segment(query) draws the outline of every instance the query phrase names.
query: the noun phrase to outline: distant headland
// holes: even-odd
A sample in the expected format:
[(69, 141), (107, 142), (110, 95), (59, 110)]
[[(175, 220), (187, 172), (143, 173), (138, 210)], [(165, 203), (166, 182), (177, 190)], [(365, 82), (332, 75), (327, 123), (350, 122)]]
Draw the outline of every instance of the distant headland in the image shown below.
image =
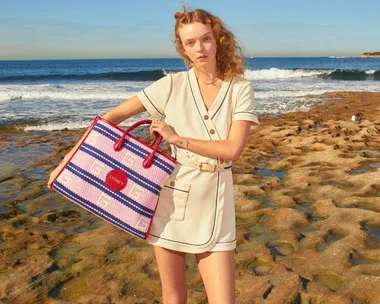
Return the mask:
[(374, 58), (380, 58), (380, 52), (375, 52), (371, 53), (363, 53), (359, 56), (362, 57), (364, 57), (369, 58), (367, 57)]

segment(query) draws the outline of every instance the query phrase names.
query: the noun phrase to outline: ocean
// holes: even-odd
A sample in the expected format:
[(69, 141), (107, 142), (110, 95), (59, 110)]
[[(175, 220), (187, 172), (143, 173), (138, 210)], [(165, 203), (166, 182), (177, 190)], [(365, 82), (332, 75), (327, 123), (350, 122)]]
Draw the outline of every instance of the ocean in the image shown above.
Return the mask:
[[(110, 59), (94, 60), (44, 60), (22, 61), (0, 61), (0, 127), (12, 126), (27, 130), (52, 130), (68, 128), (73, 129), (87, 127), (96, 115), (102, 115), (156, 80), (171, 72), (182, 71), (186, 69), (181, 59)], [(307, 111), (313, 103), (313, 96), (334, 91), (361, 91), (380, 92), (380, 58), (325, 57), (281, 57), (279, 58), (247, 58), (246, 79), (252, 81), (255, 89), (256, 109), (259, 115), (276, 115), (296, 111)], [(147, 116), (147, 112), (128, 120), (127, 125)]]

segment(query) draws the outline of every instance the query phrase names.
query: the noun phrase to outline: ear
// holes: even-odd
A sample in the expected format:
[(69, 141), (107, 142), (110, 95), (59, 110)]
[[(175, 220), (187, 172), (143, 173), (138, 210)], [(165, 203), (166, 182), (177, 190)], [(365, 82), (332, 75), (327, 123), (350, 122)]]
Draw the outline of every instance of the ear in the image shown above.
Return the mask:
[(188, 55), (184, 46), (182, 45), (183, 54), (187, 56), (188, 58)]
[(189, 61), (190, 59), (186, 51), (185, 50), (184, 46), (182, 44), (181, 46), (181, 50), (179, 52), (180, 55), (184, 57), (188, 57), (187, 58)]

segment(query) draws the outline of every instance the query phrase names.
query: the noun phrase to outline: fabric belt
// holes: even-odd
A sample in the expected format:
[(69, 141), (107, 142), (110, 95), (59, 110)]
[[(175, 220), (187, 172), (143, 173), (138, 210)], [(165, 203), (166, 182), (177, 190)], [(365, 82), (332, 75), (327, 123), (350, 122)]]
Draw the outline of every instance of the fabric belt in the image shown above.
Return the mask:
[(210, 172), (220, 172), (224, 171), (231, 170), (232, 166), (232, 163), (222, 164), (211, 164), (204, 162), (194, 162), (190, 161), (185, 158), (181, 160), (177, 160), (179, 164), (190, 167), (198, 169), (201, 171)]

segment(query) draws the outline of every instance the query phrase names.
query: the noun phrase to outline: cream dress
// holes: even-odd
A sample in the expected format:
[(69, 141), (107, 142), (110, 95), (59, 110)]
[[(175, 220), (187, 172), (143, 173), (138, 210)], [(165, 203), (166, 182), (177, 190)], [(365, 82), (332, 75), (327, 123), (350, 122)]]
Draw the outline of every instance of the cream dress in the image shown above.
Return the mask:
[[(171, 176), (162, 189), (148, 239), (151, 244), (165, 248), (188, 253), (200, 253), (208, 251), (221, 251), (232, 250), (236, 248), (236, 234), (233, 183), (231, 169), (231, 162), (206, 157), (172, 146), (172, 156), (177, 159), (178, 164)], [(174, 128), (180, 136), (204, 140), (226, 140), (232, 121), (243, 120), (258, 123), (258, 118), (254, 111), (254, 99), (252, 86), (250, 82), (239, 77), (224, 80), (211, 107), (207, 110), (202, 98), (194, 70), (186, 71), (168, 75), (155, 82), (136, 95), (152, 117), (164, 117), (165, 122)], [(195, 163), (223, 164), (227, 170), (220, 172), (208, 172), (180, 164), (189, 161)]]

